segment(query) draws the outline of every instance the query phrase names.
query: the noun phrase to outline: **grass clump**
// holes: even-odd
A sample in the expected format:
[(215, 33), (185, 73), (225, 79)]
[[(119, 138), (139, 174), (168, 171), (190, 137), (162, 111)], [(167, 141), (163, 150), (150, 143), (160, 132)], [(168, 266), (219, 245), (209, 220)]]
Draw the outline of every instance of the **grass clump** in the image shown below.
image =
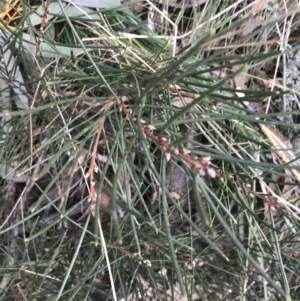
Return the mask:
[(2, 17), (1, 38), (1, 154), (0, 158), (1, 194), (1, 296), (7, 300), (192, 300), (291, 300), (299, 298), (298, 279), (298, 183), (300, 179), (297, 152), (294, 147), (298, 129), (298, 96), (288, 75), (293, 68), (287, 64), (298, 51), (293, 46), (297, 36), (297, 23), (288, 26), (298, 13), (299, 8), (261, 1), (219, 2), (212, 1), (186, 1), (177, 7), (175, 2), (164, 3), (148, 1), (129, 3), (99, 1), (95, 7), (81, 7), (76, 3), (58, 1), (54, 2), (11, 4), (14, 20)]

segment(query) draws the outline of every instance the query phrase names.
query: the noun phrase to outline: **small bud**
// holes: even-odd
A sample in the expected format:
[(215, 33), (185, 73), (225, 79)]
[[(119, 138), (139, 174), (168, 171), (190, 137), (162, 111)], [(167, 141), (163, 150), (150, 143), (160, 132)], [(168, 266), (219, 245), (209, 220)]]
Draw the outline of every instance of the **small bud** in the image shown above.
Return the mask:
[(180, 154), (179, 153), (179, 150), (177, 148), (173, 148), (175, 149), (172, 149), (172, 152), (176, 155)]
[(205, 176), (205, 170), (202, 168), (201, 167), (198, 171), (200, 176), (203, 176), (201, 177)]
[(198, 267), (204, 266), (202, 265), (204, 264), (203, 261), (198, 260), (200, 259), (195, 259), (194, 261)]
[(143, 262), (147, 267), (151, 267), (152, 265), (150, 261), (148, 260), (144, 260)]
[(147, 130), (152, 131), (156, 129), (156, 127), (152, 125), (148, 125), (146, 126)]
[(158, 274), (164, 276), (168, 275), (167, 274), (167, 269), (166, 268), (162, 268), (162, 270), (158, 271)]
[(168, 162), (171, 158), (171, 156), (170, 152), (165, 152), (166, 159)]
[(167, 138), (162, 136), (163, 137), (158, 137), (158, 140), (161, 142), (167, 142), (168, 141)]
[(191, 151), (185, 148), (182, 149), (182, 150), (185, 155), (189, 154)]
[(192, 270), (193, 269), (192, 265), (191, 265), (187, 262), (185, 262), (185, 268), (188, 270)]
[(207, 174), (208, 174), (210, 178), (215, 178), (216, 177), (216, 173), (215, 169), (211, 168), (208, 168), (207, 170)]
[(201, 163), (204, 164), (210, 164), (211, 157), (209, 156), (205, 156), (207, 157), (202, 157), (201, 159)]

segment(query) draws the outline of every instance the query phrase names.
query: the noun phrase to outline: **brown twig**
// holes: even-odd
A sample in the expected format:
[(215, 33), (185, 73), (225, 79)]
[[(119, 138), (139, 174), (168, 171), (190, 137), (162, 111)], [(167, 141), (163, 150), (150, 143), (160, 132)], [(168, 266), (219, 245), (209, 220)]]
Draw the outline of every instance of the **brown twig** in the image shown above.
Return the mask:
[[(195, 156), (189, 154), (188, 150), (184, 148), (175, 148), (171, 146), (167, 138), (155, 135), (153, 132), (154, 127), (150, 125), (145, 125), (147, 126), (143, 126), (143, 132), (147, 138), (151, 140), (161, 147), (164, 152), (166, 156), (167, 160), (169, 160), (171, 154), (179, 158), (187, 163), (190, 167), (193, 172), (198, 172), (202, 176), (207, 175), (211, 178), (217, 177), (222, 180), (226, 179), (232, 183), (240, 187), (244, 187), (248, 195), (250, 194), (254, 195), (258, 198), (267, 203), (272, 207), (276, 206), (277, 203), (268, 199), (268, 198), (261, 195), (249, 189), (244, 182), (240, 181), (240, 182), (234, 180), (232, 176), (226, 175), (220, 171), (210, 166), (210, 157), (205, 157), (199, 158)], [(117, 103), (128, 119), (134, 122), (131, 110), (126, 107), (120, 100), (117, 100)]]
[[(90, 204), (84, 214), (80, 219), (81, 219), (91, 212), (94, 216), (96, 206), (97, 192), (95, 188), (95, 179), (94, 174), (98, 172), (98, 167), (96, 163), (97, 151), (100, 138), (104, 126), (105, 118), (102, 118), (100, 122), (94, 144), (91, 159), (90, 168), (88, 174), (89, 178), (90, 198), (89, 197)], [(105, 106), (104, 108), (104, 112), (105, 112), (110, 108), (113, 103), (112, 101), (108, 101)]]
[(48, 12), (49, 14), (51, 0), (47, 0), (45, 5), (45, 9), (41, 16), (41, 23), (39, 31), (39, 36), (37, 42), (36, 48), (36, 52), (35, 54), (36, 58), (37, 58), (41, 51), (41, 43), (43, 40), (42, 36), (44, 35), (44, 29), (48, 22), (48, 17), (47, 19)]

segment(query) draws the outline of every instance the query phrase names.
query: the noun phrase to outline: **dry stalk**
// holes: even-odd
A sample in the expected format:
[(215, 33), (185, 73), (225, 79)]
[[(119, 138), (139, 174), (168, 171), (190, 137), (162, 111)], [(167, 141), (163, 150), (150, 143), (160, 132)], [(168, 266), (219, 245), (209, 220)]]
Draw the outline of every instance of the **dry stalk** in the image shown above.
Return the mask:
[[(223, 182), (225, 178), (229, 181), (235, 185), (242, 188), (246, 195), (252, 195), (258, 198), (272, 207), (278, 206), (278, 203), (273, 201), (268, 198), (263, 196), (252, 190), (248, 188), (247, 183), (242, 182), (239, 178), (237, 182), (231, 175), (226, 175), (221, 171), (216, 169), (210, 165), (210, 157), (205, 157), (199, 158), (195, 156), (189, 154), (190, 151), (184, 148), (175, 148), (171, 146), (171, 142), (164, 137), (158, 136), (153, 133), (154, 126), (149, 125), (145, 125), (143, 128), (143, 132), (147, 138), (151, 140), (161, 147), (164, 152), (168, 161), (170, 158), (171, 154), (182, 160), (187, 163), (193, 172), (198, 172), (201, 177), (207, 175), (211, 178), (217, 177)], [(130, 119), (133, 123), (135, 119), (133, 118), (131, 110), (126, 107), (120, 100), (117, 100), (117, 103), (128, 119)]]
[(35, 57), (37, 58), (39, 55), (41, 51), (41, 43), (43, 40), (42, 36), (44, 35), (44, 29), (48, 22), (48, 20), (47, 16), (49, 13), (51, 0), (47, 0), (45, 5), (45, 9), (43, 13), (42, 14), (41, 19), (41, 23), (39, 31), (39, 36), (37, 41)]
[[(94, 174), (98, 172), (98, 167), (96, 163), (97, 151), (101, 134), (103, 130), (104, 126), (105, 118), (102, 118), (100, 122), (95, 140), (92, 153), (91, 160), (90, 168), (88, 173), (89, 179), (90, 196), (89, 198), (90, 204), (84, 214), (80, 219), (81, 219), (91, 212), (94, 216), (96, 206), (97, 192), (95, 188), (95, 178)], [(113, 103), (114, 102), (111, 101), (107, 102), (104, 108), (104, 112), (105, 112), (110, 108)]]

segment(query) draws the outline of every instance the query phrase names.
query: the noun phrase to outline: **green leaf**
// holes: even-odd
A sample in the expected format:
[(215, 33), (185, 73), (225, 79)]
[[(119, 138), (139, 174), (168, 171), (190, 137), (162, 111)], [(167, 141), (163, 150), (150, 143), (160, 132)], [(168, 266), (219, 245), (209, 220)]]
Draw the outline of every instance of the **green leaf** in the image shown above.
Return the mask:
[[(69, 6), (65, 8), (65, 10), (69, 18), (83, 19), (88, 20), (88, 19), (95, 20), (100, 20), (100, 19), (99, 15), (89, 8), (83, 7), (80, 8), (75, 6), (69, 5)], [(42, 17), (45, 10), (45, 9), (44, 5), (40, 5), (29, 17), (27, 21), (26, 19), (25, 26), (27, 29), (29, 25), (34, 26), (40, 25), (42, 21)], [(50, 20), (54, 18), (59, 15), (63, 16), (61, 8), (61, 5), (57, 2), (52, 2), (49, 6), (49, 12), (47, 15), (48, 20)]]
[[(82, 0), (73, 0), (72, 2), (77, 5), (80, 6), (87, 7), (100, 8), (111, 9), (117, 7), (121, 5), (121, 2), (118, 0), (88, 0), (90, 1)], [(69, 2), (68, 0), (67, 2)]]
[[(15, 98), (15, 102), (16, 106), (20, 109), (28, 109), (28, 99), (26, 95), (24, 95), (24, 89), (26, 92), (26, 86), (25, 88), (23, 77), (20, 71), (19, 66), (16, 65), (16, 61), (10, 50), (6, 45), (3, 49), (4, 55), (4, 61), (0, 63), (1, 75), (1, 77), (5, 79), (9, 82), (10, 82), (13, 89), (17, 96), (17, 98)], [(0, 37), (0, 44), (5, 44), (4, 40)]]
[[(33, 26), (40, 25), (42, 21), (42, 17), (45, 10), (45, 6), (43, 5), (41, 5), (31, 14), (25, 22), (25, 27), (26, 29), (26, 24), (29, 25), (29, 24)], [(57, 15), (61, 14), (61, 8), (58, 2), (51, 2), (48, 8), (49, 10), (49, 12), (47, 16), (48, 20), (49, 20), (53, 19), (55, 15)]]

